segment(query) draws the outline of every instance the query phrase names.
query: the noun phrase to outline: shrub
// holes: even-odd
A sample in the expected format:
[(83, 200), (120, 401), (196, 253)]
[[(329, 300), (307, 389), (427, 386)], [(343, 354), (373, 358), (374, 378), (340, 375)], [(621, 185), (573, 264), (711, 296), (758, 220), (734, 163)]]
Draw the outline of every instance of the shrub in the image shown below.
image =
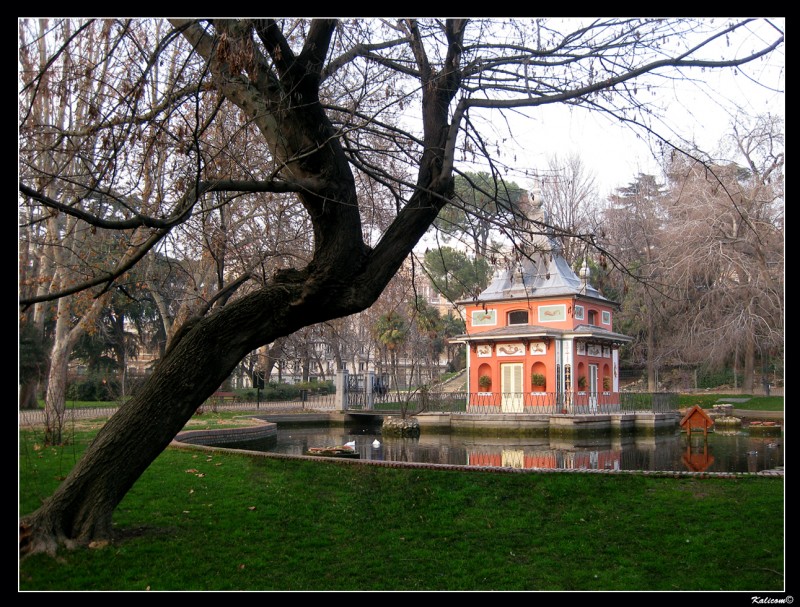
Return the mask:
[(335, 391), (334, 381), (310, 381), (306, 382), (300, 382), (295, 385), (302, 390), (309, 390), (311, 393), (324, 395), (334, 393)]
[(291, 400), (299, 397), (300, 393), (300, 388), (292, 384), (279, 383), (281, 384), (270, 383), (262, 392), (262, 396), (264, 400)]
[(532, 386), (539, 387), (545, 387), (545, 375), (538, 373), (532, 373), (531, 380)]
[(68, 386), (65, 396), (68, 401), (85, 401), (89, 402), (106, 401), (113, 401), (119, 396), (120, 392), (119, 382), (116, 379), (98, 375), (90, 375), (89, 377), (72, 383)]

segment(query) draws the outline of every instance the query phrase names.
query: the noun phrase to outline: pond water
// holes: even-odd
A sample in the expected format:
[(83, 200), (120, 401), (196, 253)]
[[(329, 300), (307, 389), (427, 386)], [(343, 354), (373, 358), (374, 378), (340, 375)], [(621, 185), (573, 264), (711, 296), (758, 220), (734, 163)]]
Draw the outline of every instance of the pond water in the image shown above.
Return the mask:
[(277, 442), (264, 443), (228, 444), (227, 446), (303, 456), (309, 448), (339, 446), (354, 440), (361, 460), (412, 462), (474, 466), (563, 469), (735, 472), (756, 472), (783, 467), (783, 436), (749, 433), (743, 430), (715, 431), (704, 438), (702, 433), (693, 433), (690, 437), (678, 431), (646, 436), (640, 435), (575, 438), (487, 436), (483, 435), (436, 433), (424, 430), (419, 438), (393, 438), (381, 436), (379, 427), (356, 426), (343, 428), (313, 427), (279, 427)]

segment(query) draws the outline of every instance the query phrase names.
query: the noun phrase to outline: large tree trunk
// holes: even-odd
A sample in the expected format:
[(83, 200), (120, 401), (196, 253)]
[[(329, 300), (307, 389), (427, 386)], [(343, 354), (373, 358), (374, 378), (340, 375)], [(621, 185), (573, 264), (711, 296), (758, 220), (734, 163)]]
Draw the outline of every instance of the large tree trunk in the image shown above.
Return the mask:
[(64, 299), (59, 301), (54, 341), (51, 352), (45, 400), (45, 445), (59, 445), (62, 441), (62, 433), (65, 408), (66, 388), (69, 360), (72, 349), (82, 331), (77, 326), (71, 331), (68, 324), (70, 316), (68, 300)]
[(62, 444), (62, 435), (69, 363), (72, 351), (79, 338), (85, 333), (87, 327), (93, 324), (104, 304), (108, 299), (108, 294), (104, 294), (93, 302), (90, 308), (86, 310), (78, 323), (70, 328), (70, 312), (68, 300), (64, 299), (59, 301), (58, 312), (54, 341), (51, 353), (45, 401), (45, 443), (49, 445)]
[[(278, 272), (270, 285), (219, 308), (206, 317), (188, 320), (175, 334), (165, 354), (142, 389), (113, 415), (54, 494), (34, 513), (20, 521), (20, 552), (54, 551), (59, 545), (110, 537), (113, 511), (133, 484), (247, 354), (264, 345), (309, 325), (359, 312), (372, 305), (452, 194), (452, 140), (448, 140), (450, 103), (458, 88), (456, 73), (464, 24), (449, 25), (452, 55), (446, 63), (451, 73), (427, 74), (423, 94), (424, 145), (415, 192), (373, 250), (364, 244), (355, 181), (342, 148), (319, 102), (317, 63), (335, 29), (333, 21), (313, 20), (303, 58), (294, 66), (292, 52), (275, 26), (266, 21), (258, 32), (275, 57), (290, 94), (284, 99), (298, 105), (281, 108), (280, 118), (262, 111), (264, 98), (275, 91), (267, 87), (260, 92), (249, 83), (230, 79), (222, 57), (204, 31), (192, 22), (175, 21), (199, 53), (207, 57), (219, 90), (251, 115), (278, 157), (289, 161), (291, 174), (297, 179), (312, 178), (320, 182), (317, 189), (298, 194), (314, 226), (314, 257), (305, 269)], [(218, 24), (232, 36), (238, 35), (230, 21)], [(278, 147), (274, 129), (281, 129)], [(249, 102), (262, 93), (255, 106)], [(419, 53), (425, 53), (419, 37)]]
[(350, 263), (329, 275), (329, 280), (313, 275), (300, 283), (289, 279), (251, 294), (184, 328), (141, 390), (112, 416), (78, 463), (52, 496), (35, 512), (21, 522), (21, 554), (43, 551), (53, 553), (60, 544), (72, 545), (111, 537), (112, 512), (141, 474), (166, 447), (208, 397), (218, 388), (244, 356), (258, 347), (305, 326), (365, 309), (376, 299), (391, 276), (380, 262), (378, 267), (372, 263)]
[[(340, 221), (334, 221), (328, 244), (334, 246), (319, 251), (311, 266), (319, 270), (289, 271), (276, 275), (275, 283), (231, 303), (208, 316), (186, 322), (144, 386), (112, 416), (58, 489), (37, 511), (20, 521), (20, 553), (53, 552), (60, 546), (110, 538), (113, 511), (146, 468), (154, 461), (197, 410), (249, 352), (303, 327), (364, 310), (373, 303), (436, 216), (452, 188), (452, 181), (436, 179), (436, 186), (420, 187), (374, 250), (364, 251), (360, 240), (339, 237), (340, 231), (352, 231)], [(438, 179), (433, 155), (423, 167), (422, 173)]]
[(29, 543), (21, 545), (21, 552), (43, 550), (52, 553), (60, 543), (86, 542), (110, 537), (112, 513), (119, 502), (145, 469), (166, 447), (199, 407), (219, 386), (243, 357), (253, 349), (253, 339), (273, 315), (273, 331), (291, 331), (298, 317), (269, 310), (287, 310), (292, 299), (286, 290), (273, 288), (264, 290), (195, 323), (166, 354), (140, 392), (120, 408), (100, 431), (84, 456), (57, 490), (38, 510), (22, 523), (23, 534), (29, 538)]

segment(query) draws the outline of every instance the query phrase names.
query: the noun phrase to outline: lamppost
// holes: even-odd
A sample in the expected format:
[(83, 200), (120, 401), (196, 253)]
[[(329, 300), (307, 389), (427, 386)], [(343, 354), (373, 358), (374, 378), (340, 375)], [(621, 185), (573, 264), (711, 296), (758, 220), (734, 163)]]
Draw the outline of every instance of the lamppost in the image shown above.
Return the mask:
[(264, 371), (253, 371), (253, 384), (256, 388), (257, 392), (257, 411), (260, 406), (260, 391), (264, 388), (265, 382)]

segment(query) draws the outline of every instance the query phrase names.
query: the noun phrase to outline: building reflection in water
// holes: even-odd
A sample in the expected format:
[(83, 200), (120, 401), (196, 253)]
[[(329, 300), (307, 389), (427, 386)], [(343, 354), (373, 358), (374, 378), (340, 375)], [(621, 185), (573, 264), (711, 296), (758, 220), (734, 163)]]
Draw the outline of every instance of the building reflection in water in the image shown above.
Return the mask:
[[(719, 432), (710, 433), (705, 442), (702, 435), (689, 437), (684, 433), (588, 437), (500, 437), (424, 432), (417, 438), (394, 438), (380, 435), (380, 428), (279, 428), (277, 441), (262, 450), (301, 455), (310, 447), (328, 447), (355, 441), (361, 460), (391, 461), (524, 469), (629, 470), (665, 471), (755, 472), (783, 466), (782, 436), (772, 437), (749, 436), (741, 431), (728, 435)], [(255, 449), (251, 444), (240, 448)], [(372, 446), (377, 438), (379, 447)]]
[(488, 467), (506, 467), (524, 469), (601, 469), (619, 470), (622, 456), (621, 451), (609, 450), (572, 451), (561, 449), (554, 450), (528, 451), (520, 449), (494, 449), (490, 451), (482, 450), (471, 450), (468, 454), (468, 465)]

